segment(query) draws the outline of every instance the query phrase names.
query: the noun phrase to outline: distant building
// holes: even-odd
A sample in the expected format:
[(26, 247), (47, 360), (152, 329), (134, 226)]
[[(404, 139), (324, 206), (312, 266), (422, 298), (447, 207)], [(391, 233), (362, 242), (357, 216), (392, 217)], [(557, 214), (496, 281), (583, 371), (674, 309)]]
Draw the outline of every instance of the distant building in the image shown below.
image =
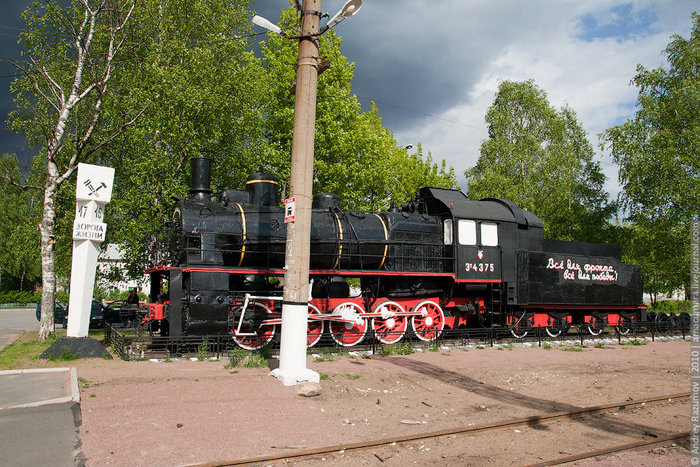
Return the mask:
[(120, 292), (135, 288), (148, 295), (149, 291), (147, 280), (145, 276), (139, 280), (129, 279), (125, 277), (125, 270), (124, 253), (118, 245), (108, 244), (105, 249), (101, 251), (98, 260), (96, 281), (96, 285), (110, 293), (116, 291)]

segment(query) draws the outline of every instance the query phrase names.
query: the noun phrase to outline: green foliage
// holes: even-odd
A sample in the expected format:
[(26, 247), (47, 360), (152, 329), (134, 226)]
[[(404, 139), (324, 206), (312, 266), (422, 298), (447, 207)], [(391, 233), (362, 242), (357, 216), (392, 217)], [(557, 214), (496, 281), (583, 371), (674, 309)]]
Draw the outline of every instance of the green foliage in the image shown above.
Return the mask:
[(676, 225), (667, 219), (660, 219), (654, 222), (643, 219), (638, 220), (624, 227), (623, 231), (625, 235), (620, 237), (620, 244), (623, 248), (623, 259), (627, 262), (640, 265), (642, 270), (643, 292), (650, 294), (652, 306), (656, 305), (659, 295), (665, 293), (671, 292), (683, 286), (689, 275), (689, 270), (687, 266), (680, 266), (689, 264), (688, 226)]
[(205, 360), (209, 355), (209, 348), (208, 339), (204, 338), (202, 342), (198, 345), (197, 350), (198, 350), (197, 355), (198, 360), (201, 361)]
[(23, 303), (21, 304), (37, 303), (41, 298), (41, 292), (19, 291), (0, 291), (0, 303)]
[(262, 368), (266, 367), (271, 356), (271, 349), (269, 346), (265, 346), (256, 352), (249, 352), (237, 347), (231, 350), (229, 354), (229, 363), (224, 367), (227, 369), (239, 367), (252, 368)]
[(646, 345), (647, 343), (648, 342), (636, 339), (633, 339), (625, 342), (621, 342), (621, 345), (640, 346)]
[(608, 129), (602, 136), (603, 140), (609, 147), (615, 161), (620, 167), (620, 181), (624, 188), (623, 200), (633, 216), (649, 219), (668, 218), (680, 223), (697, 216), (700, 202), (700, 115), (697, 111), (700, 106), (700, 15), (692, 13), (693, 28), (689, 40), (675, 34), (664, 52), (668, 61), (668, 68), (647, 69), (639, 64), (632, 83), (640, 89), (637, 101), (638, 108), (634, 117), (622, 124)]
[(322, 354), (316, 357), (314, 360), (315, 363), (326, 362), (334, 361), (335, 359), (334, 355), (333, 355), (329, 353), (325, 353), (327, 354)]
[(0, 369), (4, 370), (20, 368), (26, 367), (27, 364), (38, 360), (39, 356), (58, 339), (58, 335), (52, 335), (49, 339), (43, 340), (30, 340), (22, 342), (14, 342), (9, 344), (0, 351)]
[(555, 239), (587, 241), (600, 241), (606, 238), (607, 221), (616, 208), (608, 202), (608, 196), (603, 187), (605, 178), (598, 163), (593, 160), (594, 152), (574, 111), (567, 106), (557, 110), (549, 104), (546, 94), (532, 80), (523, 82), (504, 81), (500, 85), (494, 101), (486, 115), (489, 138), (482, 143), (480, 156), (476, 165), (464, 172), (468, 182), (468, 194), (473, 200), (488, 197), (505, 198), (532, 212), (542, 219), (547, 237)]
[(381, 350), (381, 356), (400, 355), (409, 355), (413, 353), (413, 348), (407, 343), (400, 343), (396, 344), (387, 346), (383, 346)]
[(661, 292), (669, 292), (682, 286), (689, 292), (689, 223), (697, 217), (700, 200), (700, 114), (697, 110), (700, 106), (700, 15), (692, 13), (693, 28), (689, 40), (675, 34), (664, 52), (669, 66), (649, 70), (639, 64), (632, 82), (639, 90), (636, 115), (624, 123), (610, 128), (601, 135), (603, 146), (608, 148), (619, 167), (619, 180), (624, 189), (621, 198), (635, 225), (629, 255), (630, 259), (642, 264), (644, 273), (652, 276), (645, 280), (644, 290), (655, 295)]
[(113, 144), (107, 160), (117, 171), (113, 200), (107, 211), (107, 221), (110, 225), (109, 241), (123, 245), (127, 260), (127, 274), (133, 277), (140, 276), (144, 267), (160, 260), (154, 256), (158, 243), (164, 241), (162, 226), (170, 218), (174, 204), (172, 196), (186, 196), (189, 185), (189, 159), (193, 156), (205, 156), (213, 159), (212, 180), (215, 194), (225, 187), (241, 189), (247, 175), (261, 165), (266, 151), (262, 131), (263, 105), (268, 87), (259, 61), (249, 51), (250, 17), (246, 1), (214, 0), (179, 0), (167, 2), (149, 0), (139, 3), (131, 26), (132, 46), (129, 55), (115, 79), (125, 91), (115, 100), (112, 115), (133, 108), (145, 109), (140, 119)]
[[(370, 210), (385, 208), (391, 200), (401, 204), (410, 198), (418, 187), (427, 186), (450, 188), (457, 186), (453, 170), (444, 164), (434, 164), (431, 155), (424, 157), (420, 146), (416, 154), (410, 156), (403, 147), (398, 146), (391, 132), (382, 126), (376, 107), (364, 112), (350, 89), (355, 67), (341, 54), (342, 39), (331, 29), (320, 38), (319, 55), (330, 63), (330, 67), (319, 76), (318, 85), (314, 161), (314, 192), (330, 192), (339, 195), (344, 208)], [(261, 44), (264, 65), (273, 86), (265, 124), (265, 135), (271, 144), (270, 152), (266, 155), (265, 168), (272, 171), (282, 180), (288, 180), (289, 174), (295, 96), (290, 91), (294, 84), (296, 70), (293, 64), (297, 63), (297, 43), (269, 33), (266, 42)], [(282, 12), (280, 22), (292, 35), (298, 31), (298, 16), (293, 7)]]
[(0, 186), (0, 269), (3, 288), (12, 287), (21, 291), (33, 289), (34, 285), (39, 283), (41, 275), (40, 237), (37, 225), (41, 217), (41, 196), (39, 190), (23, 190), (13, 184), (21, 184), (22, 180), (18, 160), (15, 155), (3, 154), (0, 158), (0, 172), (2, 176)]
[(687, 313), (691, 313), (691, 305), (690, 301), (686, 300), (665, 300), (663, 301), (659, 301), (648, 311), (653, 311), (657, 313), (673, 314), (677, 314), (685, 312)]
[(53, 361), (70, 361), (79, 359), (80, 357), (76, 354), (72, 352), (68, 349), (64, 348), (60, 356), (49, 355), (48, 360)]

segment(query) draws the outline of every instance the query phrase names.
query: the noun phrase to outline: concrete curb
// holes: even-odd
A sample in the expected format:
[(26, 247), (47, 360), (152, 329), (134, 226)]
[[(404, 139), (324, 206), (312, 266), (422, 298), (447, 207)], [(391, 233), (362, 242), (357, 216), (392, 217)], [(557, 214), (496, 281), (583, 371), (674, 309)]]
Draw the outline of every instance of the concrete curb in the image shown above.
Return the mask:
[(64, 367), (60, 368), (31, 369), (9, 370), (4, 370), (0, 371), (0, 376), (6, 375), (38, 373), (59, 372), (70, 372), (70, 381), (71, 395), (63, 397), (12, 406), (0, 407), (1, 410), (20, 408), (29, 408), (52, 404), (58, 404), (70, 402), (79, 403), (80, 401), (80, 396), (77, 378), (77, 371), (75, 367), (67, 368)]

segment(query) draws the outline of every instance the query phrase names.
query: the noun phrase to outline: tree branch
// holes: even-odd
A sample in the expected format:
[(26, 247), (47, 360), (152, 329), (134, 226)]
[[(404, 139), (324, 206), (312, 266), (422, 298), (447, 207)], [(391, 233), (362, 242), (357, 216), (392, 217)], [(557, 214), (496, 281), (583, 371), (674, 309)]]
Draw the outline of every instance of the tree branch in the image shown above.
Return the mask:
[(11, 185), (24, 191), (37, 190), (42, 192), (43, 188), (35, 185), (27, 184), (23, 184), (18, 182), (14, 180), (5, 173), (0, 173), (0, 181), (6, 184)]

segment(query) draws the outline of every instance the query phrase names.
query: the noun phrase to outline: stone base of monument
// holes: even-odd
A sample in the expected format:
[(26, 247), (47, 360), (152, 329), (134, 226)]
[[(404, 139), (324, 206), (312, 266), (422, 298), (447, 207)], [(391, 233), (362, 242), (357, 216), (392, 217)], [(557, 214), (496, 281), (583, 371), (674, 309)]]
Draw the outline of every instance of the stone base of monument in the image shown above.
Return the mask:
[(43, 359), (70, 360), (78, 358), (96, 358), (113, 359), (110, 354), (97, 339), (86, 337), (61, 337), (44, 352), (39, 357)]

